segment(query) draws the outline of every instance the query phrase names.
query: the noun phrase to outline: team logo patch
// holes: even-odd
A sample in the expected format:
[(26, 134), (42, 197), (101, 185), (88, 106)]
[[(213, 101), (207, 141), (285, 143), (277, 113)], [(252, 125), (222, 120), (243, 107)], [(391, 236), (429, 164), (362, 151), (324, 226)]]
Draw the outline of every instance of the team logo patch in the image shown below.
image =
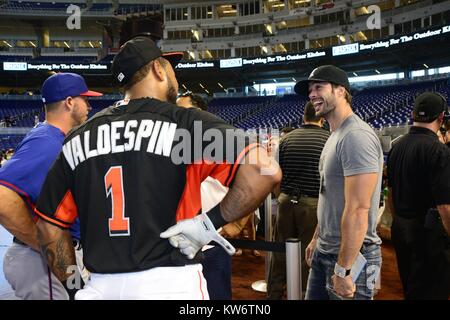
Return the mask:
[(117, 76), (117, 78), (119, 82), (123, 82), (122, 81), (125, 77), (126, 76), (122, 73), (118, 73), (120, 74)]

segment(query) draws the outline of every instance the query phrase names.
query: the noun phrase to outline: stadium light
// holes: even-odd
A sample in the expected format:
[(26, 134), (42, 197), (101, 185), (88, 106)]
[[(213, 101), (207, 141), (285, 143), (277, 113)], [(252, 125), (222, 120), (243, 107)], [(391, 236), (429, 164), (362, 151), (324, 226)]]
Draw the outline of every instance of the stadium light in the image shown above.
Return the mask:
[(296, 80), (293, 76), (292, 79), (295, 83), (296, 81)]
[(89, 44), (93, 49), (94, 47), (91, 41), (89, 41)]
[(62, 42), (64, 43), (66, 47), (70, 49), (70, 47), (66, 41)]
[(11, 48), (12, 48), (12, 44), (11, 46), (6, 40), (3, 40), (4, 43)]
[(223, 89), (224, 88), (222, 84), (219, 82), (218, 81), (218, 85)]
[(28, 42), (32, 45), (32, 46), (36, 48), (36, 45), (31, 41)]
[(200, 83), (199, 82), (200, 88), (201, 86), (204, 90), (206, 88)]
[(428, 65), (424, 63), (423, 66), (428, 69), (430, 67)]
[(375, 71), (377, 74), (380, 74), (380, 70), (379, 72), (376, 68)]
[(358, 76), (359, 75), (355, 72), (353, 72), (353, 76), (354, 74), (357, 78)]
[(187, 89), (187, 88), (183, 83), (182, 86), (186, 91)]

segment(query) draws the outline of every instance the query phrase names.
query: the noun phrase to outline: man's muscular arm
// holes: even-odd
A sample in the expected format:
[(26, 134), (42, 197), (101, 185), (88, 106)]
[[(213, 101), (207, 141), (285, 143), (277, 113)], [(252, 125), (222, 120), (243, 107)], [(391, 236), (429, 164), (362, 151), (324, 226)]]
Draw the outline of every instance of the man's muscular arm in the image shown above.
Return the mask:
[(1, 185), (0, 186), (0, 224), (18, 239), (29, 246), (34, 250), (39, 251), (39, 244), (37, 236), (37, 229), (28, 208), (22, 198), (17, 193), (10, 189)]
[(232, 186), (220, 205), (222, 216), (228, 222), (234, 221), (254, 211), (264, 200), (267, 196), (281, 180), (281, 171), (276, 161), (268, 156), (266, 151), (261, 148), (255, 148), (249, 152), (245, 159), (244, 164), (242, 164), (238, 171)]
[(219, 244), (231, 255), (235, 252), (231, 244), (217, 233), (216, 229), (228, 223), (236, 220), (254, 211), (272, 190), (276, 184), (280, 182), (281, 178), (281, 171), (276, 161), (268, 157), (265, 150), (257, 147), (249, 152), (245, 158), (244, 164), (241, 164), (231, 188), (221, 203), (209, 211), (190, 219), (180, 221), (159, 235), (163, 238), (168, 238), (170, 243), (177, 248), (190, 259), (194, 257), (200, 248), (211, 241), (215, 241)]
[(67, 280), (72, 274), (70, 267), (76, 265), (76, 261), (74, 248), (70, 231), (62, 229), (47, 222), (42, 219), (40, 219), (37, 224), (38, 233), (38, 237), (42, 254), (51, 270), (62, 283), (65, 284)]

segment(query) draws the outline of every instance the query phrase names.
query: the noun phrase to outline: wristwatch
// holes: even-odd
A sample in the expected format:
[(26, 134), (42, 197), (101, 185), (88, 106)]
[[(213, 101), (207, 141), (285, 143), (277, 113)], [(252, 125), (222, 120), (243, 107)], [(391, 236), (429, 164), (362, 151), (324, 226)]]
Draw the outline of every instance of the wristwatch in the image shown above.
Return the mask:
[(338, 276), (339, 277), (344, 278), (350, 275), (350, 273), (351, 269), (346, 269), (338, 264), (339, 263), (335, 263), (334, 272), (334, 274)]

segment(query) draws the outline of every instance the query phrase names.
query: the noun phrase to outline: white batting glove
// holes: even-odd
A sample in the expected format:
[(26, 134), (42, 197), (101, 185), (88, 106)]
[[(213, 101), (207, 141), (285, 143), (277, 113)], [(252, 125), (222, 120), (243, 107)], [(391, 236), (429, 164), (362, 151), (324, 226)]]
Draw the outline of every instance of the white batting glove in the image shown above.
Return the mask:
[(194, 217), (194, 218), (180, 221), (175, 225), (160, 234), (160, 238), (168, 238), (172, 246), (180, 249), (181, 253), (187, 256), (188, 259), (193, 259), (197, 252), (205, 245), (212, 241), (216, 242), (223, 247), (226, 252), (232, 256), (235, 252), (235, 248), (224, 238), (216, 231), (213, 224), (207, 215), (203, 213)]

